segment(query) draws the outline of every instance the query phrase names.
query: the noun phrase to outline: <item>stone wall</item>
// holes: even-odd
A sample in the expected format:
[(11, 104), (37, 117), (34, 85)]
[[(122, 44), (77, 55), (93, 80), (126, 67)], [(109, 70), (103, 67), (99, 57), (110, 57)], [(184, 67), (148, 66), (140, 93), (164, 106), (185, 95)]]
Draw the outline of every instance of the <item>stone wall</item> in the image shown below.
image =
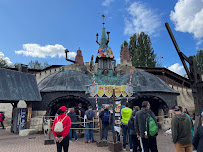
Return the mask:
[(37, 131), (41, 131), (42, 130), (43, 122), (43, 117), (46, 113), (46, 111), (33, 111), (32, 113), (31, 124), (30, 129), (36, 129)]
[(53, 73), (57, 72), (55, 71), (60, 71), (61, 69), (61, 67), (57, 68), (51, 69), (44, 71), (40, 72), (36, 74), (36, 78), (37, 84), (46, 77)]
[(191, 116), (192, 116), (192, 113), (193, 115), (195, 109), (193, 108), (195, 108), (194, 101), (192, 93), (192, 90), (191, 89), (187, 89), (183, 88), (170, 85), (169, 86), (181, 94), (178, 96), (177, 97), (177, 104), (182, 107), (184, 108), (182, 109), (187, 108)]

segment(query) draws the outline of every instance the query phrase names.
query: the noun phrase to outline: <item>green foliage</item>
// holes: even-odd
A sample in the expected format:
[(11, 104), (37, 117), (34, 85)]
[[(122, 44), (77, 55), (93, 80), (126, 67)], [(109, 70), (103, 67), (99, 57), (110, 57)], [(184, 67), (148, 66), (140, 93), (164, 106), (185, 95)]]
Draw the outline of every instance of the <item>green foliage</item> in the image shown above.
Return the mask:
[(33, 61), (31, 60), (28, 64), (28, 68), (31, 69), (43, 69), (50, 66), (48, 63), (48, 62), (45, 61), (43, 65), (42, 64), (42, 63), (38, 61), (39, 60)]
[(14, 66), (14, 68), (19, 68), (19, 67), (21, 63), (15, 63)]
[[(160, 64), (162, 63), (158, 63), (156, 55), (154, 52), (153, 48), (151, 46), (152, 44), (149, 36), (143, 32), (139, 33), (141, 34), (136, 34), (136, 33), (132, 36), (130, 37), (130, 41), (128, 45), (127, 45), (129, 50), (130, 56), (130, 60), (132, 61), (132, 65), (136, 67), (154, 67), (162, 65)], [(120, 57), (122, 57), (122, 52), (124, 45), (124, 44), (128, 43), (125, 41), (124, 42), (121, 46)]]
[(0, 67), (3, 68), (8, 68), (9, 66), (6, 61), (5, 59), (4, 61), (4, 59), (0, 57)]
[(198, 70), (202, 72), (203, 74), (203, 50), (199, 50), (195, 56), (194, 57), (195, 61), (197, 65)]

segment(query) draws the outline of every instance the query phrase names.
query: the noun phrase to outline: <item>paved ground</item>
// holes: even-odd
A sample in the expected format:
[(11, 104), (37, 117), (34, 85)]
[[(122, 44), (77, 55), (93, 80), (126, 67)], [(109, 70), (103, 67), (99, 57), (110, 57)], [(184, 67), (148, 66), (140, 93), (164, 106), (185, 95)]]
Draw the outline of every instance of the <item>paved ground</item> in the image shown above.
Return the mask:
[[(3, 130), (0, 129), (0, 152), (56, 152), (56, 145), (44, 145), (44, 135), (40, 135), (38, 134), (25, 137), (21, 137), (12, 133), (7, 133)], [(108, 147), (97, 147), (95, 143), (87, 143), (89, 144), (84, 143), (84, 138), (83, 138), (76, 141), (72, 141), (70, 144), (69, 148), (69, 152), (109, 152)], [(163, 131), (160, 131), (160, 132), (157, 139), (159, 152), (175, 152), (174, 146), (173, 145), (171, 141), (171, 137), (169, 136), (164, 136)], [(95, 135), (95, 140), (99, 139), (98, 135)], [(109, 131), (109, 133), (110, 138), (112, 134)]]

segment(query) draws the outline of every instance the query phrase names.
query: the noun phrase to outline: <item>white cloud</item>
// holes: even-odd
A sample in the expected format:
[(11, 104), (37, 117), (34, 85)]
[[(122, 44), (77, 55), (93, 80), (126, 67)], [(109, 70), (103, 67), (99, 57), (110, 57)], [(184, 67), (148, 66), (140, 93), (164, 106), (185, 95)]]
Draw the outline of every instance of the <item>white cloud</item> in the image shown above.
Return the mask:
[(180, 75), (184, 76), (186, 73), (184, 68), (183, 65), (178, 64), (180, 63), (176, 63), (167, 68), (170, 70)]
[(117, 64), (120, 64), (120, 57), (116, 59)]
[[(49, 57), (53, 58), (58, 56), (59, 57), (65, 57), (65, 51), (64, 53), (65, 48), (61, 45), (57, 44), (53, 45), (40, 46), (39, 44), (23, 44), (23, 50), (19, 50), (14, 52), (17, 54), (22, 54), (26, 56), (30, 56), (35, 57), (44, 58)], [(68, 54), (68, 58), (74, 58), (76, 55), (76, 53), (74, 52), (69, 52)]]
[(8, 65), (12, 65), (13, 64), (8, 57), (4, 57), (6, 56), (1, 52), (0, 53), (0, 58), (1, 58), (6, 61)]
[(113, 0), (106, 0), (101, 4), (104, 6), (110, 6), (111, 3), (115, 1)]
[(178, 0), (174, 8), (174, 11), (171, 11), (170, 18), (174, 23), (175, 25), (175, 29), (176, 31), (192, 33), (194, 36), (194, 38), (199, 39), (203, 38), (203, 0)]
[(157, 34), (158, 27), (159, 29), (160, 27), (161, 22), (160, 20), (160, 16), (156, 14), (153, 10), (142, 3), (140, 2), (133, 2), (135, 3), (131, 4), (129, 8), (127, 8), (127, 12), (129, 13), (129, 17), (125, 17), (124, 19), (125, 23), (124, 35), (125, 34), (133, 35), (135, 33), (139, 33), (143, 31), (144, 32), (150, 35)]

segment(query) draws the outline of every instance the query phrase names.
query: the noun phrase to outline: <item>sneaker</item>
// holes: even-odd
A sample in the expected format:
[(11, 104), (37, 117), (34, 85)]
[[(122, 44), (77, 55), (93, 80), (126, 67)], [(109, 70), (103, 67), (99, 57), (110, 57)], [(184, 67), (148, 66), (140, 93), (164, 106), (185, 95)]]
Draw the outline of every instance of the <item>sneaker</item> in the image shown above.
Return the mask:
[(77, 141), (78, 141), (78, 139), (74, 140)]
[(69, 142), (72, 142), (72, 140), (69, 140)]
[(133, 149), (130, 149), (130, 152), (133, 152)]
[(126, 148), (123, 148), (123, 151), (126, 151)]
[(97, 142), (93, 140), (92, 143), (93, 143)]
[(85, 141), (85, 143), (88, 143), (88, 141)]

